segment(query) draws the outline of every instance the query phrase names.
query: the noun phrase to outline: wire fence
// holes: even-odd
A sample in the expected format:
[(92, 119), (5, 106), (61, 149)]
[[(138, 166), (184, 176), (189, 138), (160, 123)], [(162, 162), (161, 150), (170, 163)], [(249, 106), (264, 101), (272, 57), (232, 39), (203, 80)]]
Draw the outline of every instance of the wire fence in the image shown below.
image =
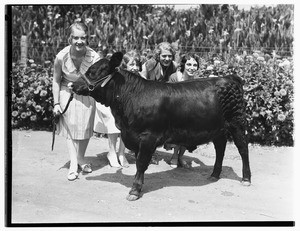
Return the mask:
[[(245, 47), (240, 47), (236, 49), (232, 48), (221, 48), (218, 46), (211, 47), (207, 47), (201, 46), (202, 47), (190, 46), (180, 46), (178, 49), (178, 53), (187, 53), (185, 52), (195, 53), (204, 58), (210, 56), (208, 55), (212, 53), (219, 54), (226, 53), (231, 55), (242, 54), (251, 54), (258, 50), (262, 52), (271, 54), (273, 50), (276, 51), (276, 55), (282, 58), (289, 57), (293, 56), (293, 51), (289, 47), (285, 48), (281, 48), (278, 52), (276, 47), (264, 47), (257, 49), (253, 49)], [(53, 61), (57, 53), (69, 44), (63, 42), (58, 45), (48, 44), (36, 44), (29, 42), (27, 45), (27, 59), (33, 59), (37, 63), (43, 63), (46, 61)], [(124, 46), (121, 43), (117, 45), (111, 45), (106, 47), (106, 51), (103, 51), (101, 47), (99, 47), (95, 44), (90, 45), (91, 48), (98, 52), (106, 53), (111, 52), (117, 51), (121, 51), (124, 53), (133, 49), (138, 50), (138, 48), (134, 45), (130, 45)], [(22, 48), (20, 42), (15, 42), (12, 46), (12, 62), (17, 62), (21, 60)], [(142, 49), (138, 51), (145, 54), (151, 53), (155, 46), (151, 45), (145, 45)]]

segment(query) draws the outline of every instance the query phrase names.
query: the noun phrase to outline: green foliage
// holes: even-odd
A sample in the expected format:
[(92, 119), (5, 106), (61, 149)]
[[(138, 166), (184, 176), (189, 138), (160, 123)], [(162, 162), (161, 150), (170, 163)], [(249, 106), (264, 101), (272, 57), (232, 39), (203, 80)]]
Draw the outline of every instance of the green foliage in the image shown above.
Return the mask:
[(293, 146), (294, 142), (293, 140), (294, 120), (293, 116), (294, 112), (293, 104), (294, 100), (293, 73), (293, 60), (272, 58), (268, 55), (264, 55), (258, 52), (251, 55), (236, 55), (230, 58), (215, 57), (208, 60), (213, 61), (207, 61), (203, 60), (199, 71), (201, 75), (212, 77), (235, 73), (244, 80), (244, 88), (245, 92), (244, 97), (246, 101), (246, 113), (248, 124), (247, 130), (248, 134), (249, 142), (253, 143), (257, 143), (265, 145), (288, 146)]
[(21, 35), (26, 35), (28, 40), (28, 57), (39, 61), (52, 60), (59, 51), (68, 44), (68, 27), (76, 21), (85, 22), (88, 27), (88, 38), (89, 46), (97, 51), (103, 52), (104, 56), (109, 52), (118, 51), (126, 52), (133, 49), (141, 51), (149, 49), (153, 50), (156, 44), (165, 41), (176, 44), (181, 52), (195, 52), (205, 54), (212, 51), (216, 52), (233, 50), (253, 52), (256, 48), (272, 54), (274, 49), (280, 56), (289, 56), (293, 55), (294, 13), (294, 5), (288, 4), (271, 7), (254, 7), (246, 11), (238, 9), (238, 5), (216, 4), (202, 4), (193, 9), (178, 11), (163, 5), (113, 5), (99, 4), (95, 5), (31, 5), (12, 6), (11, 12), (12, 38), (13, 47), (19, 49), (13, 49), (12, 56), (14, 62), (20, 59), (20, 41)]
[[(258, 7), (252, 8), (248, 11), (238, 10), (237, 5), (200, 5), (198, 9), (190, 10), (176, 11), (169, 7), (148, 5), (58, 5), (12, 6), (12, 43), (14, 48), (12, 52), (13, 61), (20, 60), (20, 47), (19, 42), (22, 34), (28, 36), (28, 57), (32, 58), (25, 67), (17, 62), (13, 63), (10, 80), (12, 89), (11, 108), (12, 128), (51, 129), (52, 100), (52, 66), (51, 61), (60, 50), (67, 45), (67, 27), (75, 21), (82, 21), (88, 25), (89, 45), (96, 50), (103, 54), (117, 50), (125, 52), (134, 48), (149, 56), (156, 44), (163, 41), (168, 41), (178, 48), (178, 53), (194, 52), (201, 55), (199, 75), (208, 77), (221, 76), (226, 74), (237, 73), (244, 81), (249, 142), (267, 145), (293, 145), (293, 104), (294, 100), (293, 79), (293, 60), (278, 58), (275, 53), (285, 56), (293, 56), (294, 5), (278, 5), (274, 7)], [(265, 53), (253, 52), (257, 49)], [(44, 63), (42, 66), (36, 63)]]
[[(229, 74), (236, 73), (246, 81), (244, 85), (246, 104), (246, 112), (248, 124), (247, 131), (250, 143), (257, 143), (265, 145), (288, 146), (293, 146), (293, 104), (294, 100), (293, 77), (293, 60), (279, 60), (255, 53), (251, 55), (236, 56), (231, 58), (211, 57), (205, 60), (201, 58), (201, 63), (199, 71), (200, 76), (207, 77), (223, 76)], [(14, 62), (11, 75), (12, 85), (12, 101), (11, 108), (12, 128), (37, 129), (51, 129), (51, 120), (53, 100), (52, 95), (52, 66), (50, 62), (46, 62), (45, 66), (36, 65), (33, 60), (29, 60), (27, 67)]]
[(53, 107), (52, 86), (52, 67), (51, 62), (45, 62), (45, 66), (38, 65), (34, 63), (34, 60), (28, 60), (28, 64), (26, 65), (18, 63), (12, 63), (11, 80), (12, 95), (11, 100), (11, 110), (12, 128), (37, 129), (44, 129), (49, 130), (51, 127), (51, 119)]
[(261, 143), (260, 144), (282, 146), (282, 145), (293, 146), (293, 103), (294, 99), (293, 84), (293, 66), (288, 60), (282, 61), (270, 60), (266, 61), (261, 61), (249, 64), (244, 66), (243, 75), (247, 85), (251, 87), (261, 87), (246, 93), (245, 96), (247, 103), (247, 112), (249, 127), (249, 132), (250, 142)]

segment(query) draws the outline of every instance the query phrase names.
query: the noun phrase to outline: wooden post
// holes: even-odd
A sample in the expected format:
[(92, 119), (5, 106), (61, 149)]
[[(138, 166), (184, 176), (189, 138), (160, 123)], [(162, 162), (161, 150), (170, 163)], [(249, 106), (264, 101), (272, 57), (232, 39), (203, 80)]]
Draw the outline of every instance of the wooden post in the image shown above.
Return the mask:
[(22, 35), (21, 38), (21, 61), (20, 61), (21, 63), (26, 65), (27, 61), (28, 45), (27, 37), (26, 35)]

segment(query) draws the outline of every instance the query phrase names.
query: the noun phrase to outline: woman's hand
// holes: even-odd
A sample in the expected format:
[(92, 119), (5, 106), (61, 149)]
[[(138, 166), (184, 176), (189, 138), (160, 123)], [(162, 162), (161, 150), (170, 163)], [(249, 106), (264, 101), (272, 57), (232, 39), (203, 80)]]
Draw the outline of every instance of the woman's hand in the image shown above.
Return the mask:
[(60, 104), (55, 104), (54, 109), (53, 107), (53, 112), (55, 115), (63, 113), (62, 112)]

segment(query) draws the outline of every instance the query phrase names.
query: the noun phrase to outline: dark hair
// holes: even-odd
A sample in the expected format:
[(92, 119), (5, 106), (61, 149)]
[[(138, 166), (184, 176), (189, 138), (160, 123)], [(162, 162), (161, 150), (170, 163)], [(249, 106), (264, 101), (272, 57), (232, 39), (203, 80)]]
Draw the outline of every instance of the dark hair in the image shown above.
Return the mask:
[(128, 62), (132, 59), (136, 62), (139, 67), (139, 71), (143, 70), (142, 69), (142, 66), (141, 57), (138, 52), (137, 52), (133, 50), (134, 51), (130, 51), (126, 53), (123, 57), (120, 67), (124, 69), (126, 69), (127, 65)]
[[(87, 34), (88, 32), (88, 27), (86, 26), (87, 25), (81, 22), (76, 22), (74, 23), (73, 24), (69, 26), (68, 31), (68, 41), (70, 45), (71, 41), (70, 43), (71, 37), (71, 35), (73, 31), (73, 28), (75, 28), (79, 29), (83, 31)], [(88, 39), (86, 40), (87, 42), (87, 46), (88, 44)]]
[(176, 52), (175, 48), (169, 43), (167, 42), (163, 42), (159, 44), (158, 45), (154, 51), (154, 55), (153, 56), (156, 61), (159, 61), (159, 57), (161, 53), (162, 49), (170, 51), (173, 57), (173, 61), (175, 60), (175, 56)]
[(196, 60), (197, 64), (197, 69), (199, 69), (199, 56), (193, 53), (188, 53), (184, 55), (183, 55), (181, 59), (180, 66), (180, 72), (182, 72), (183, 74), (185, 67), (185, 63), (192, 58)]

